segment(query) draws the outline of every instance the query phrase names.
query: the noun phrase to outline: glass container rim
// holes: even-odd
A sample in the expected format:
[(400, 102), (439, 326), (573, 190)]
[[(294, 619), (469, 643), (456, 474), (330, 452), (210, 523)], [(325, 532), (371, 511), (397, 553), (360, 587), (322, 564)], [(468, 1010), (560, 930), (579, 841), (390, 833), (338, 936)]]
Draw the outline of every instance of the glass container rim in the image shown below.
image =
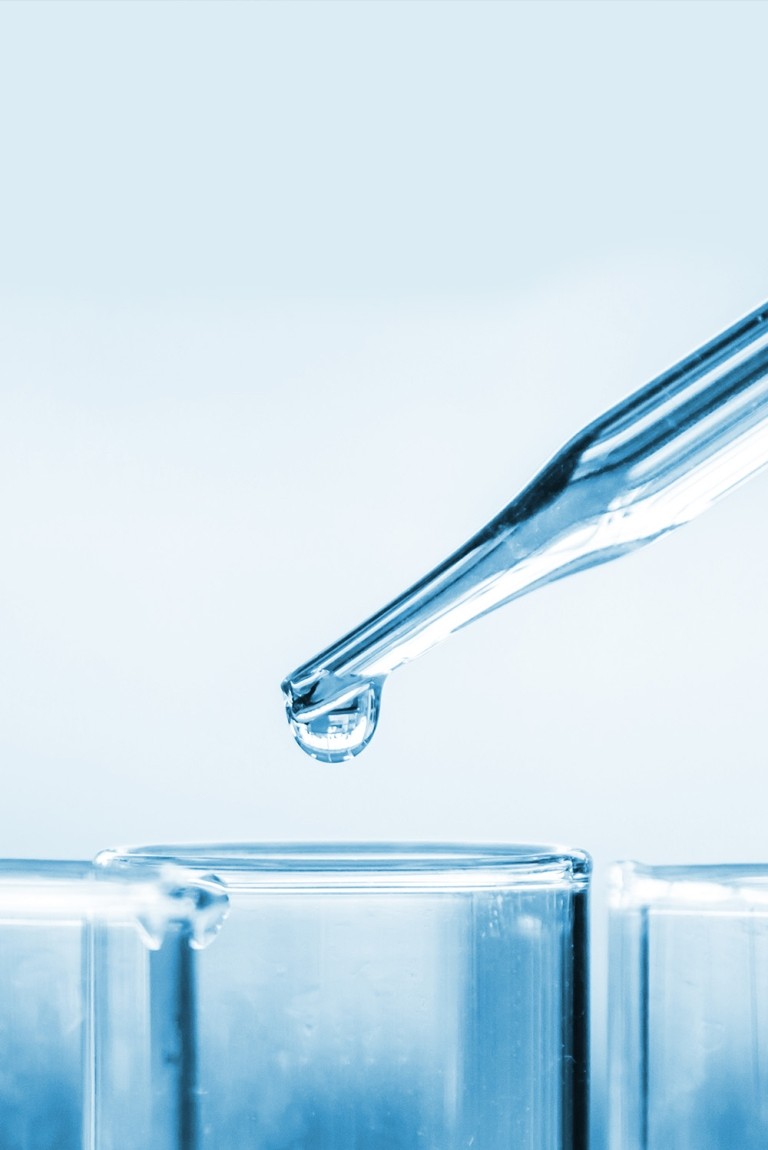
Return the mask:
[(199, 946), (198, 939), (207, 929), (209, 936), (217, 930), (226, 915), (228, 900), (222, 885), (204, 881), (204, 876), (195, 875), (181, 885), (164, 868), (150, 860), (145, 868), (122, 869), (102, 867), (92, 861), (45, 859), (0, 859), (0, 928), (22, 923), (36, 924), (127, 925), (135, 927), (151, 949), (158, 949), (170, 927), (187, 929), (192, 946)]
[(300, 888), (366, 889), (384, 887), (453, 889), (482, 887), (535, 886), (576, 887), (587, 884), (591, 868), (591, 857), (582, 850), (549, 845), (511, 844), (356, 842), (267, 842), (158, 845), (102, 851), (95, 861), (101, 866), (133, 869), (157, 863), (213, 874), (229, 886)]
[(698, 913), (723, 913), (735, 910), (768, 912), (768, 863), (743, 862), (648, 865), (634, 861), (621, 861), (612, 866), (609, 876), (609, 904), (612, 911), (652, 910), (657, 911), (688, 911)]

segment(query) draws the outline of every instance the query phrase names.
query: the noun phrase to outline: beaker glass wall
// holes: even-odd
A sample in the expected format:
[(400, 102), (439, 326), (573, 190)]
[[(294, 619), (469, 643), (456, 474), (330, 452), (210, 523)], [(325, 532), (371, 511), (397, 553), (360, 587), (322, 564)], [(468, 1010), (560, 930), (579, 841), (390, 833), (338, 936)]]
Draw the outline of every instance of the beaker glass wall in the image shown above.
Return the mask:
[(768, 1064), (768, 866), (750, 865), (647, 867), (628, 862), (613, 869), (610, 900), (610, 1150), (763, 1150), (768, 1143), (768, 1094), (765, 1075)]
[(194, 1017), (189, 1000), (192, 946), (201, 944), (198, 916), (202, 912), (205, 923), (222, 919), (227, 897), (219, 888), (195, 882), (181, 886), (161, 879), (150, 867), (143, 876), (108, 873), (87, 863), (0, 861), (0, 1150), (190, 1150), (194, 1145)]
[(530, 847), (362, 846), (151, 848), (101, 856), (102, 866), (125, 873), (164, 863), (216, 878), (227, 892), (231, 913), (216, 943), (195, 957), (200, 1150), (455, 1150), (472, 1146), (491, 1150), (587, 1150), (586, 913), (589, 861), (582, 852)]

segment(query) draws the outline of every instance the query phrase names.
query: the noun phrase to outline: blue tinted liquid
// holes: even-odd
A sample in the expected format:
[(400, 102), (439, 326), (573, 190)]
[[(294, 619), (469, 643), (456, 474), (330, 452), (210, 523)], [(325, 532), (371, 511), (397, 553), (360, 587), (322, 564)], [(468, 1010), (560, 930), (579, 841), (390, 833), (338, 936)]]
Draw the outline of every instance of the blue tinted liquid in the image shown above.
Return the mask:
[(267, 893), (249, 908), (237, 905), (219, 940), (199, 957), (200, 1150), (436, 1150), (535, 1148), (545, 1150), (586, 1150), (586, 1059), (583, 933), (564, 946), (573, 919), (582, 922), (586, 894), (559, 891), (491, 892), (288, 894)]

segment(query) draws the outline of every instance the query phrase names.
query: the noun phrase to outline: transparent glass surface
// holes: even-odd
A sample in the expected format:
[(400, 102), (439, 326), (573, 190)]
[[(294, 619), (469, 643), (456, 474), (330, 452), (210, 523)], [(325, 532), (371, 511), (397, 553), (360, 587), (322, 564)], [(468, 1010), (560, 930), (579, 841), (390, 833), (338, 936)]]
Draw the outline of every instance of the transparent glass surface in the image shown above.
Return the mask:
[(189, 998), (191, 946), (205, 942), (203, 922), (210, 931), (225, 909), (225, 893), (203, 884), (184, 887), (150, 876), (126, 876), (104, 873), (85, 863), (0, 861), (0, 1150), (190, 1150), (194, 1145), (194, 1040)]
[(688, 522), (768, 463), (768, 303), (581, 430), (504, 510), (436, 569), (367, 621), (288, 675), (282, 685), (289, 723), (299, 744), (311, 757), (332, 762), (356, 756), (372, 738), (378, 721), (383, 682), (394, 669), (422, 654), (458, 629), (514, 598), (569, 574), (621, 556)]
[(768, 1140), (768, 866), (733, 866), (648, 867), (623, 863), (612, 875), (610, 981), (611, 1150), (765, 1150)]
[(106, 852), (99, 861), (110, 870), (134, 872), (159, 861), (215, 876), (227, 890), (231, 911), (217, 943), (195, 957), (198, 1040), (199, 1150), (491, 1150), (586, 1150), (586, 905), (589, 863), (583, 852), (517, 847), (234, 846)]

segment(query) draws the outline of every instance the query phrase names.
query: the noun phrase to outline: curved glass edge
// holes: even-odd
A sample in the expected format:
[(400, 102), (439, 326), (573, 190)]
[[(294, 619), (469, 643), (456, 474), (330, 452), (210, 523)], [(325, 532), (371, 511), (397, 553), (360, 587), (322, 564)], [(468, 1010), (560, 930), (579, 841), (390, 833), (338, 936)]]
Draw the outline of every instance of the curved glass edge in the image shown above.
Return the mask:
[(697, 864), (652, 866), (633, 861), (623, 861), (613, 865), (609, 873), (608, 890), (609, 908), (615, 912), (651, 909), (688, 910), (704, 913), (753, 908), (768, 910), (768, 863)]
[(62, 860), (0, 860), (0, 916), (3, 922), (80, 920), (84, 923), (134, 926), (149, 949), (160, 949), (169, 930), (184, 930), (194, 948), (206, 946), (219, 930), (228, 910), (228, 897), (221, 883), (195, 875), (172, 873), (156, 864), (139, 872), (111, 871), (89, 862)]
[(227, 887), (282, 888), (374, 889), (384, 887), (454, 889), (488, 887), (548, 886), (577, 889), (588, 885), (592, 859), (585, 851), (556, 846), (501, 844), (323, 843), (295, 843), (253, 844), (234, 843), (146, 846), (103, 851), (95, 859), (98, 866), (128, 870), (157, 864), (191, 869), (194, 873), (220, 877)]

